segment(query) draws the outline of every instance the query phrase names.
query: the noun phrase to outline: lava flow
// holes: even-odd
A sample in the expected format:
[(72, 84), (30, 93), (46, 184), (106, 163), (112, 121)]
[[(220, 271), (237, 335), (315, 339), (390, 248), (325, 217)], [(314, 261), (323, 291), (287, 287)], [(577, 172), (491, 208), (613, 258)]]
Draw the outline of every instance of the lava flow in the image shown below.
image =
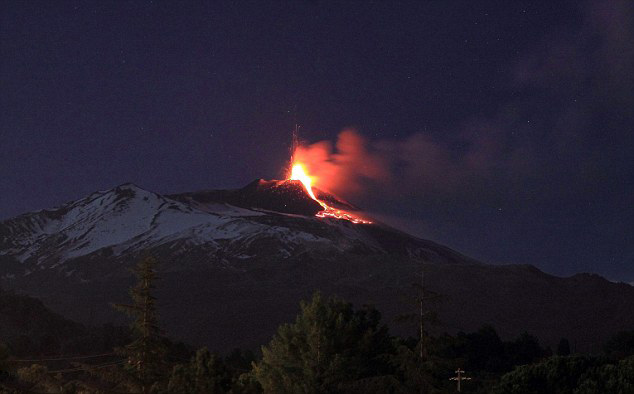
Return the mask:
[(297, 180), (301, 181), (310, 197), (316, 201), (322, 206), (324, 210), (317, 213), (315, 216), (325, 218), (332, 218), (348, 220), (354, 223), (371, 224), (371, 222), (352, 215), (344, 211), (331, 207), (316, 197), (312, 189), (313, 178), (308, 175), (303, 165), (300, 163), (295, 162), (292, 166), (289, 180)]

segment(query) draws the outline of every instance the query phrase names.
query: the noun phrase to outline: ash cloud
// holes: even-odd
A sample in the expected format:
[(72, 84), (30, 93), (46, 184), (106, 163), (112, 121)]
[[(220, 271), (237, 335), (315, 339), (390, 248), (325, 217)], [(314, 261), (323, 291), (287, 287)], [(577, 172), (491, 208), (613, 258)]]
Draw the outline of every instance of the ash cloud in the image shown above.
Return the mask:
[(309, 171), (318, 177), (317, 186), (351, 198), (367, 197), (370, 192), (373, 200), (388, 200), (396, 193), (419, 197), (425, 201), (448, 198), (473, 204), (484, 203), (497, 205), (514, 200), (521, 204), (546, 204), (586, 195), (590, 198), (600, 190), (617, 187), (620, 182), (633, 175), (630, 150), (633, 140), (631, 131), (632, 111), (634, 107), (634, 46), (634, 3), (626, 1), (588, 2), (580, 6), (579, 24), (547, 32), (527, 53), (520, 55), (504, 82), (509, 98), (507, 102), (499, 106), (491, 117), (465, 120), (459, 129), (411, 134), (407, 139), (368, 139), (352, 128), (342, 131), (334, 145), (327, 141), (302, 146), (298, 152), (309, 164)]
[(464, 145), (463, 153), (457, 153), (441, 143), (422, 133), (416, 133), (403, 140), (382, 140), (370, 141), (354, 129), (346, 129), (340, 133), (334, 146), (327, 140), (308, 145), (300, 145), (294, 155), (303, 162), (308, 163), (308, 171), (316, 177), (316, 186), (336, 193), (349, 194), (365, 193), (369, 183), (386, 187), (400, 187), (399, 192), (421, 188), (432, 188), (442, 191), (450, 190), (461, 184), (464, 179), (475, 174), (482, 176), (492, 170), (494, 164), (492, 160), (502, 148), (499, 142), (489, 134), (473, 133), (465, 136), (458, 142)]
[(378, 201), (407, 195), (417, 197), (449, 196), (458, 193), (465, 193), (501, 178), (528, 173), (531, 168), (522, 147), (512, 147), (502, 131), (490, 126), (472, 126), (450, 141), (440, 141), (424, 133), (416, 133), (402, 140), (386, 139), (369, 140), (354, 129), (343, 130), (338, 136), (334, 145), (328, 141), (322, 141), (312, 144), (301, 144), (295, 151), (295, 157), (307, 164), (309, 173), (315, 177), (316, 186), (348, 198)]
[(367, 140), (352, 128), (341, 131), (334, 146), (328, 141), (323, 141), (312, 144), (299, 144), (294, 153), (294, 157), (307, 165), (309, 173), (315, 177), (315, 186), (321, 189), (334, 192), (357, 193), (362, 192), (364, 188), (364, 181), (369, 179), (381, 181), (388, 179), (388, 170), (383, 155), (375, 151)]

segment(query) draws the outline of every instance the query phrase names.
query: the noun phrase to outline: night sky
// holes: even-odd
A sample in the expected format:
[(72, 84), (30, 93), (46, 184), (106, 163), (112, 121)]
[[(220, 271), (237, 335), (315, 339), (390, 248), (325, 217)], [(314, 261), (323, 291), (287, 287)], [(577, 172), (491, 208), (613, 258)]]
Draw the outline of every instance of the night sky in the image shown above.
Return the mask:
[(300, 123), (300, 137), (309, 143), (328, 140), (334, 144), (343, 129), (356, 129), (370, 158), (384, 165), (381, 178), (353, 171), (358, 189), (340, 194), (385, 221), (490, 263), (529, 263), (557, 276), (593, 271), (613, 280), (634, 282), (634, 2), (626, 1), (576, 2), (421, 2), (279, 2), (3, 1), (0, 6), (0, 219), (61, 204), (129, 181), (158, 193), (241, 187), (255, 178), (279, 178), (288, 159), (293, 125)]

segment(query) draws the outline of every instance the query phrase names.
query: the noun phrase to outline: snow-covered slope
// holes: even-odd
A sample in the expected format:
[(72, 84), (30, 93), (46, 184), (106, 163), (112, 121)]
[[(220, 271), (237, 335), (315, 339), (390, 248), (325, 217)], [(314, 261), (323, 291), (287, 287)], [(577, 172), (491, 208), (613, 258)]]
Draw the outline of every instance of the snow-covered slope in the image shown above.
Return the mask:
[[(26, 214), (0, 223), (0, 256), (10, 257), (19, 262), (19, 266), (0, 267), (0, 276), (30, 275), (35, 270), (53, 269), (71, 275), (82, 271), (81, 264), (72, 264), (75, 260), (88, 257), (100, 259), (105, 263), (110, 260), (127, 260), (132, 255), (161, 247), (161, 256), (167, 260), (178, 255), (193, 255), (227, 265), (236, 260), (259, 259), (284, 259), (300, 253), (318, 250), (325, 253), (373, 253), (424, 254), (444, 259), (461, 259), (456, 253), (427, 241), (419, 240), (381, 225), (356, 225), (346, 221), (267, 210), (272, 201), (283, 209), (293, 204), (297, 210), (297, 194), (302, 201), (302, 189), (295, 190), (293, 184), (285, 184), (282, 197), (268, 186), (264, 190), (257, 188), (264, 181), (256, 181), (245, 188), (233, 191), (189, 193), (167, 197), (144, 190), (132, 184), (124, 184), (107, 191), (98, 192), (55, 209)], [(287, 205), (280, 198), (289, 200)], [(245, 206), (239, 207), (228, 202)]]

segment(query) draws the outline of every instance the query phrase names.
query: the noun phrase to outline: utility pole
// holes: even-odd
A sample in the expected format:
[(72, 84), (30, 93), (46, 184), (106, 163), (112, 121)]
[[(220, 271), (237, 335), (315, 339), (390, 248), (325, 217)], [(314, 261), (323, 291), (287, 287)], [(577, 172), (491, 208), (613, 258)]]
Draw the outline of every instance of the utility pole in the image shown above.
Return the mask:
[(421, 266), (421, 272), (420, 285), (414, 285), (415, 287), (419, 287), (419, 293), (416, 299), (419, 305), (419, 328), (420, 350), (419, 355), (422, 361), (427, 357), (427, 351), (425, 341), (426, 337), (425, 330), (425, 320), (435, 319), (435, 314), (429, 310), (425, 310), (428, 302), (440, 298), (440, 295), (425, 288), (424, 266)]
[(416, 354), (419, 356), (420, 368), (420, 376), (422, 380), (420, 390), (421, 394), (427, 392), (427, 379), (425, 374), (428, 367), (426, 364), (429, 356), (427, 342), (427, 335), (425, 331), (425, 325), (426, 321), (435, 320), (435, 313), (428, 308), (428, 302), (440, 298), (439, 294), (429, 290), (425, 286), (425, 268), (421, 261), (420, 271), (420, 283), (412, 283), (412, 287), (418, 290), (413, 299), (418, 310), (410, 314), (400, 316), (399, 318), (403, 320), (408, 320), (414, 322), (418, 319), (419, 350)]
[(458, 375), (449, 379), (450, 380), (458, 381), (457, 382), (457, 391), (460, 392), (461, 392), (461, 381), (466, 380), (472, 380), (472, 378), (463, 376), (462, 375), (465, 371), (459, 368), (454, 372)]

